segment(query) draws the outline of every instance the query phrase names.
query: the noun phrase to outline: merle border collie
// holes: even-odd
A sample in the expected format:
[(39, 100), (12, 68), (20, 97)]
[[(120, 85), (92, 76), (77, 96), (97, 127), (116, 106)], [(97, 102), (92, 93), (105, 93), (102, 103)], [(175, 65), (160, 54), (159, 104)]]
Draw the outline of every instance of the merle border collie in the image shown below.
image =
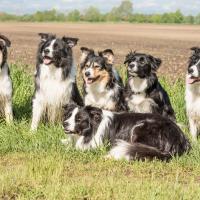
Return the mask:
[(193, 52), (190, 58), (189, 59), (189, 63), (186, 78), (186, 92), (185, 96), (186, 104), (187, 115), (189, 120), (190, 130), (192, 136), (194, 140), (196, 140), (200, 131), (200, 48), (198, 47), (194, 47), (190, 49), (193, 51)]
[(114, 55), (111, 49), (107, 49), (97, 54), (96, 55), (93, 49), (89, 49), (85, 47), (81, 48), (82, 53), (80, 61), (80, 65), (84, 83), (83, 84), (84, 105), (89, 105), (107, 110), (116, 111), (121, 111), (127, 109), (123, 96), (123, 90), (124, 88), (122, 80), (116, 70), (113, 66), (114, 60)]
[[(68, 139), (61, 141), (69, 144), (75, 140), (75, 148), (78, 150), (88, 150), (95, 149), (104, 145), (108, 142), (111, 148), (107, 156), (117, 160), (120, 159), (133, 160), (137, 159), (142, 160), (147, 159), (151, 160), (155, 158), (162, 160), (168, 160), (175, 156), (180, 156), (184, 153), (190, 150), (190, 145), (189, 141), (179, 127), (174, 122), (167, 118), (157, 114), (145, 113), (116, 113), (89, 106), (83, 107), (78, 107), (72, 104), (65, 107), (65, 115), (63, 124), (65, 132), (69, 135)], [(76, 138), (77, 134), (79, 138)]]
[(37, 56), (37, 61), (35, 79), (35, 93), (33, 98), (32, 115), (32, 119), (31, 130), (36, 130), (40, 121), (43, 116), (52, 123), (61, 120), (63, 113), (63, 106), (69, 103), (74, 102), (79, 105), (83, 105), (82, 99), (79, 93), (76, 82), (76, 67), (74, 61), (72, 52), (72, 48), (77, 44), (78, 38), (73, 38), (65, 37), (59, 38), (52, 34), (43, 33), (39, 33), (41, 40), (39, 44)]
[(131, 52), (126, 56), (124, 64), (127, 64), (127, 71), (128, 79), (126, 84), (124, 93), (127, 104), (130, 111), (142, 113), (155, 113), (160, 114), (171, 119), (175, 121), (175, 116), (174, 111), (171, 105), (170, 100), (167, 93), (163, 88), (159, 82), (156, 73), (161, 64), (161, 59), (153, 57), (153, 56), (141, 53)]
[(12, 100), (12, 92), (13, 90), (12, 85), (12, 81), (10, 75), (9, 67), (7, 61), (8, 51), (7, 53), (7, 48), (11, 46), (11, 43), (9, 39), (5, 36), (1, 34), (0, 35), (0, 111), (3, 116), (5, 116), (7, 124), (13, 121), (13, 117)]

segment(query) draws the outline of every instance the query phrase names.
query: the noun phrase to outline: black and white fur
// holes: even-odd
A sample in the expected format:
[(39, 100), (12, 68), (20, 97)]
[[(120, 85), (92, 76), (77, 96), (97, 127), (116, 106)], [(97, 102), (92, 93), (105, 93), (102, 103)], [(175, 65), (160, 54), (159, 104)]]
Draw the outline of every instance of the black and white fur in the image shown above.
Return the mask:
[[(127, 108), (123, 95), (124, 86), (121, 78), (116, 70), (113, 65), (114, 63), (114, 55), (112, 49), (107, 49), (97, 54), (96, 55), (93, 49), (89, 49), (86, 47), (82, 47), (81, 50), (82, 53), (80, 61), (80, 65), (83, 77), (83, 88), (84, 104), (89, 105), (107, 110), (116, 111), (120, 111), (127, 110)], [(94, 71), (98, 68), (98, 77), (96, 78)], [(101, 76), (105, 76), (101, 80)], [(91, 81), (95, 79), (95, 82)]]
[[(102, 146), (107, 142), (110, 143), (111, 148), (109, 152), (108, 156), (117, 160), (120, 159), (132, 160), (139, 159), (143, 160), (147, 158), (151, 160), (155, 158), (162, 160), (168, 160), (174, 156), (179, 156), (190, 150), (190, 143), (181, 130), (174, 122), (169, 119), (156, 114), (146, 113), (115, 113), (88, 106), (81, 108), (74, 105), (69, 105), (65, 111), (65, 116), (63, 125), (66, 133), (69, 134), (69, 138), (62, 142), (71, 143), (74, 139), (75, 143), (75, 148), (79, 150), (86, 150), (95, 149)], [(78, 135), (78, 138), (74, 137)]]
[(189, 63), (186, 78), (186, 91), (185, 95), (186, 105), (187, 115), (189, 120), (190, 130), (192, 136), (194, 140), (196, 140), (200, 132), (200, 48), (196, 47), (191, 48), (192, 52), (193, 51), (192, 55), (189, 60)]
[(163, 88), (159, 82), (156, 73), (157, 69), (161, 66), (161, 60), (150, 55), (145, 54), (141, 53), (131, 52), (127, 55), (124, 63), (127, 64), (127, 73), (128, 77), (124, 93), (126, 102), (127, 102), (129, 110), (134, 112), (143, 113), (155, 113), (160, 114), (173, 120), (175, 120), (175, 116), (174, 111), (171, 105), (169, 97), (167, 93)]
[(37, 56), (37, 61), (35, 79), (35, 93), (33, 98), (32, 119), (31, 130), (36, 130), (40, 121), (42, 117), (46, 117), (49, 121), (53, 123), (57, 121), (61, 120), (63, 112), (63, 106), (71, 102), (75, 102), (79, 105), (83, 105), (83, 103), (77, 87), (76, 80), (76, 67), (74, 61), (72, 52), (72, 48), (77, 44), (78, 38), (73, 38), (65, 37), (59, 38), (52, 34), (40, 33), (41, 41), (39, 45)]
[(12, 87), (12, 83), (10, 75), (9, 67), (7, 61), (8, 51), (7, 53), (7, 48), (10, 47), (11, 43), (9, 39), (3, 35), (0, 34), (0, 110), (2, 115), (5, 116), (7, 124), (13, 121), (13, 117), (12, 100), (12, 91), (13, 91)]

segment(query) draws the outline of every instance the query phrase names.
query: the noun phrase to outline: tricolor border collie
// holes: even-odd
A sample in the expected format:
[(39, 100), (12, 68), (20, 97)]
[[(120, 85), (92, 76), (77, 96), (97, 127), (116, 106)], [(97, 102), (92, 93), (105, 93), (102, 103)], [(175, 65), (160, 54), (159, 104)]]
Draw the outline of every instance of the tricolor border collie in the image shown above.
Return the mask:
[(35, 81), (35, 93), (33, 99), (32, 115), (32, 119), (31, 130), (36, 130), (42, 116), (47, 118), (51, 123), (61, 120), (63, 112), (63, 106), (69, 103), (74, 102), (79, 105), (83, 105), (83, 103), (77, 87), (76, 80), (76, 66), (75, 66), (72, 52), (72, 48), (77, 44), (78, 38), (73, 38), (65, 37), (59, 38), (55, 35), (44, 33), (40, 33), (41, 41), (38, 48)]
[(190, 58), (189, 57), (189, 62), (188, 69), (186, 77), (186, 92), (185, 96), (186, 104), (187, 115), (189, 120), (190, 130), (192, 136), (194, 140), (196, 140), (200, 131), (200, 48), (198, 47), (194, 47), (190, 49), (193, 51), (193, 52)]
[(9, 67), (7, 61), (8, 51), (7, 53), (7, 48), (11, 46), (11, 43), (9, 39), (5, 36), (1, 34), (0, 35), (0, 111), (3, 116), (5, 116), (7, 124), (13, 121), (13, 117), (12, 100), (12, 91), (13, 91), (12, 87), (12, 83), (10, 75)]
[(107, 49), (97, 54), (96, 55), (93, 49), (89, 49), (85, 47), (81, 48), (82, 53), (80, 63), (81, 70), (83, 78), (84, 83), (83, 84), (83, 88), (84, 104), (89, 105), (107, 110), (116, 111), (121, 111), (127, 109), (123, 96), (123, 91), (124, 87), (121, 79), (119, 75), (113, 66), (114, 60), (114, 55), (111, 49)]
[(155, 158), (162, 160), (168, 160), (174, 156), (179, 156), (190, 150), (190, 143), (181, 130), (174, 122), (169, 119), (156, 114), (146, 113), (114, 113), (110, 111), (101, 110), (101, 109), (89, 106), (80, 108), (72, 104), (65, 108), (65, 115), (63, 124), (65, 132), (68, 134), (77, 134), (79, 138), (75, 139), (77, 135), (70, 135), (68, 139), (63, 141), (66, 145), (67, 141), (70, 143), (75, 140), (75, 148), (79, 150), (86, 150), (95, 149), (102, 146), (107, 142), (110, 143), (111, 148), (109, 152), (108, 156), (117, 160), (120, 159), (133, 160), (137, 159), (142, 160), (147, 159), (151, 160)]
[(124, 93), (127, 104), (130, 111), (141, 113), (155, 113), (160, 114), (171, 119), (175, 121), (175, 116), (174, 111), (171, 105), (170, 100), (167, 93), (163, 88), (159, 82), (156, 73), (161, 64), (161, 59), (143, 53), (131, 52), (126, 56), (124, 64), (127, 64), (127, 73), (128, 77)]

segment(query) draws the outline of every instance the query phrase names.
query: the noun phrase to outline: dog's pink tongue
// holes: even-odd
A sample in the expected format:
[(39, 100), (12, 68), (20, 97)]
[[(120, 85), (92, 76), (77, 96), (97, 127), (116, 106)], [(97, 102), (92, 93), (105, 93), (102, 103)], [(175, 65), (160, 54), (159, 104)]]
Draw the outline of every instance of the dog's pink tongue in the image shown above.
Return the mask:
[(44, 64), (49, 64), (51, 61), (52, 60), (48, 58), (44, 58), (43, 61)]
[(189, 84), (193, 84), (194, 82), (199, 80), (199, 78), (189, 77), (187, 77), (187, 83)]

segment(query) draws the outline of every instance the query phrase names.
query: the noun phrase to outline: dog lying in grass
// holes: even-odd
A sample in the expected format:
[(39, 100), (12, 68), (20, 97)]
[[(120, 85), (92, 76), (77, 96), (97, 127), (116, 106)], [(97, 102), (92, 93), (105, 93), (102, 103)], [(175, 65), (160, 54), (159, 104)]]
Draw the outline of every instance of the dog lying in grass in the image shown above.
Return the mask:
[(169, 119), (156, 114), (146, 113), (147, 114), (139, 113), (116, 113), (89, 106), (83, 107), (82, 108), (72, 104), (65, 107), (65, 115), (63, 124), (65, 132), (69, 135), (67, 142), (71, 143), (75, 140), (75, 148), (79, 150), (86, 150), (95, 149), (104, 145), (108, 142), (111, 148), (107, 156), (119, 160), (117, 159), (134, 160), (143, 160), (147, 159), (151, 160), (155, 158), (163, 161), (171, 159), (174, 156), (180, 156), (190, 150), (190, 143), (181, 130), (174, 122)]
[(9, 39), (5, 36), (0, 34), (0, 111), (3, 116), (5, 116), (7, 124), (13, 121), (13, 117), (12, 100), (12, 91), (13, 91), (9, 68), (7, 61), (8, 51), (7, 53), (7, 48), (10, 47), (11, 43)]
[(142, 113), (155, 113), (160, 114), (171, 119), (171, 120), (175, 121), (175, 114), (173, 109), (171, 105), (169, 97), (167, 93), (161, 85), (158, 80), (156, 73), (161, 64), (161, 60), (150, 55), (145, 54), (141, 53), (131, 52), (126, 56), (124, 64), (127, 64), (127, 73), (128, 77), (124, 93), (127, 104), (130, 111)]

